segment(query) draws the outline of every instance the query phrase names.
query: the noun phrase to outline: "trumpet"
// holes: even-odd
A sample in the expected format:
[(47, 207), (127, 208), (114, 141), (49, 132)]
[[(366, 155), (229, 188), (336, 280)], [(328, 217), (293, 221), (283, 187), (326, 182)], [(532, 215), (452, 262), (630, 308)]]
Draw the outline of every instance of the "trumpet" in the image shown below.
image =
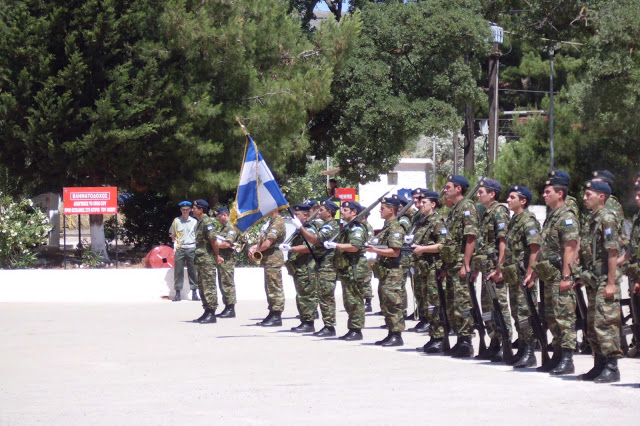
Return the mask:
[(253, 261), (259, 266), (263, 258), (263, 256), (262, 252), (258, 251), (254, 251), (250, 256)]

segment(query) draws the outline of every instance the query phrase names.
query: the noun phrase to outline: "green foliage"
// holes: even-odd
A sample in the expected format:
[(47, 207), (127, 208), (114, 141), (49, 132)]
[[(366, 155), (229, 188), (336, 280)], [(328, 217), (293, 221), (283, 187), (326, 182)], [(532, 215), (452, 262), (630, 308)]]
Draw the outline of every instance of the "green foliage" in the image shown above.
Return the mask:
[[(124, 215), (125, 219), (121, 229), (122, 240), (126, 244), (133, 244), (136, 248), (149, 249), (157, 245), (166, 244), (171, 244), (169, 230), (172, 220), (180, 214), (178, 207), (171, 200), (167, 195), (152, 191), (131, 193), (119, 207), (119, 212)], [(104, 227), (111, 230), (107, 232), (115, 232), (115, 218), (106, 223)]]
[(28, 268), (34, 266), (37, 259), (35, 249), (40, 245), (46, 243), (47, 236), (51, 229), (47, 216), (38, 209), (34, 209), (31, 200), (25, 199), (16, 201), (0, 192), (0, 268), (17, 269)]
[(84, 244), (79, 244), (78, 250), (81, 261), (82, 267), (95, 268), (100, 266), (102, 262), (102, 255), (99, 253), (93, 251), (89, 244), (85, 240)]

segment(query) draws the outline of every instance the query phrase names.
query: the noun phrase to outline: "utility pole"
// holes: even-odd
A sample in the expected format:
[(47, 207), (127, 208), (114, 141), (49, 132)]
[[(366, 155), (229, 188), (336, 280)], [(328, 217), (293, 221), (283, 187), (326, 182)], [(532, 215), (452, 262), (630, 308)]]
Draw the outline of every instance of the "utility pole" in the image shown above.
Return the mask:
[(454, 159), (453, 172), (454, 174), (458, 174), (459, 154), (459, 139), (458, 132), (454, 130), (453, 135), (453, 155)]
[(503, 29), (495, 24), (491, 24), (491, 29), (493, 40), (493, 50), (489, 60), (489, 114), (488, 159), (487, 158), (489, 174), (493, 175), (494, 165), (497, 159), (498, 153), (498, 145), (499, 123), (498, 119), (499, 107), (498, 99), (499, 77), (499, 59), (501, 55), (499, 47), (503, 40)]
[(553, 48), (549, 50), (550, 68), (550, 95), (549, 118), (550, 146), (550, 171), (554, 171), (554, 91), (553, 70), (554, 50)]

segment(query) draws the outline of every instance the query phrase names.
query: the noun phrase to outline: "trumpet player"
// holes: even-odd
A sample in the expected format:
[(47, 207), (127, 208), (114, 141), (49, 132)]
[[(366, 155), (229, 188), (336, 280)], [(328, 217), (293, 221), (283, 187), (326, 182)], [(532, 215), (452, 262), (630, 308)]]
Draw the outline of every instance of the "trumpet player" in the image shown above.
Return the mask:
[(260, 322), (255, 325), (270, 327), (282, 326), (281, 315), (284, 309), (285, 301), (281, 269), (284, 264), (284, 257), (282, 252), (277, 247), (284, 241), (286, 233), (284, 220), (281, 216), (279, 211), (276, 210), (269, 214), (268, 219), (261, 228), (258, 243), (249, 248), (249, 257), (260, 264), (264, 269), (265, 288), (269, 311), (269, 314)]
[(222, 312), (216, 315), (219, 318), (235, 318), (236, 293), (234, 279), (234, 272), (236, 257), (233, 248), (233, 246), (238, 237), (238, 233), (229, 221), (229, 211), (227, 207), (223, 206), (216, 210), (216, 216), (222, 227), (219, 231), (216, 237), (218, 241), (219, 252), (223, 262), (217, 266), (218, 271), (220, 291), (222, 295), (222, 299), (225, 306)]

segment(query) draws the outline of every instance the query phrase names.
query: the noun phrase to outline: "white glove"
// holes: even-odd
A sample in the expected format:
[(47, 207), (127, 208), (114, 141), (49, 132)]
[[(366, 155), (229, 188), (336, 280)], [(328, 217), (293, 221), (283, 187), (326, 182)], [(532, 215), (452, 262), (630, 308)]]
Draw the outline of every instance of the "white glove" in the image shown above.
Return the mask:
[(410, 244), (412, 243), (414, 239), (414, 235), (413, 234), (409, 234), (404, 236), (404, 243), (406, 244)]
[(295, 216), (292, 220), (292, 222), (296, 229), (300, 229), (302, 226), (302, 222), (296, 217)]
[(325, 241), (324, 243), (324, 247), (327, 249), (335, 249), (337, 247), (337, 243), (328, 241)]
[(280, 244), (279, 247), (280, 250), (284, 252), (287, 252), (291, 250), (291, 245), (289, 244)]
[(368, 260), (373, 260), (377, 258), (377, 254), (375, 253), (369, 252), (365, 252), (365, 258)]

